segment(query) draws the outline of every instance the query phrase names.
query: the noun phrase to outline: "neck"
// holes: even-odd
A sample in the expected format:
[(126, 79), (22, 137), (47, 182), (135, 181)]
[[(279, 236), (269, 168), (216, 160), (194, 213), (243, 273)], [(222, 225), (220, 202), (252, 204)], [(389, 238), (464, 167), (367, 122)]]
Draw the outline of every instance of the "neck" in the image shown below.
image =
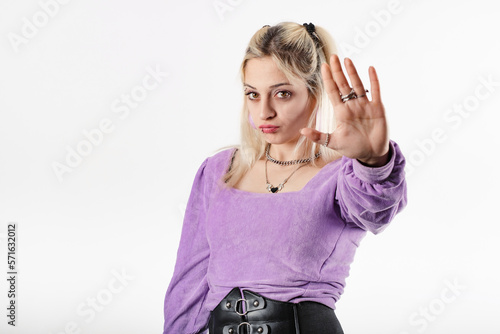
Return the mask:
[(296, 143), (286, 143), (282, 144), (272, 144), (270, 148), (269, 154), (275, 159), (281, 161), (286, 161), (306, 158), (308, 157), (297, 156), (293, 154), (294, 148), (295, 150)]

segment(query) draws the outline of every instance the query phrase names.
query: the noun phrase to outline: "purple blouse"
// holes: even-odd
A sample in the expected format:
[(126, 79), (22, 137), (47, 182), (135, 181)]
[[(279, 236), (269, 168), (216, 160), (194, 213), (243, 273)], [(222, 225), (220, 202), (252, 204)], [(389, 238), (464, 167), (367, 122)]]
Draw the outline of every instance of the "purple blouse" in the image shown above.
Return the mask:
[(356, 160), (344, 157), (326, 164), (300, 191), (272, 193), (254, 193), (231, 188), (223, 189), (220, 185), (221, 176), (227, 171), (234, 149), (227, 149), (208, 158), (201, 165), (196, 175), (186, 210), (174, 273), (166, 294), (164, 312), (165, 317), (164, 334), (201, 333), (207, 325), (210, 313), (232, 288), (248, 289), (269, 298), (297, 303), (303, 301), (316, 301), (333, 308), (342, 293), (356, 249), (367, 231), (377, 234), (383, 230), (392, 219), (406, 204), (406, 185), (404, 177), (404, 158), (397, 144), (391, 140), (391, 159), (385, 166), (374, 168), (364, 166)]

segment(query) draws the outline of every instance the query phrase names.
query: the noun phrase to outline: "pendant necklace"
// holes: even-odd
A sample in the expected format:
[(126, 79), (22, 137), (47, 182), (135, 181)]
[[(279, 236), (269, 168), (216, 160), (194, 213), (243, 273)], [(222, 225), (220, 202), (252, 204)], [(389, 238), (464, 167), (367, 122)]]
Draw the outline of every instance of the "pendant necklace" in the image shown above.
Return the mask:
[[(282, 190), (285, 184), (292, 175), (299, 169), (307, 165), (312, 159), (312, 158), (296, 160), (286, 161), (280, 161), (273, 158), (269, 155), (270, 145), (272, 144), (268, 144), (266, 150), (265, 172), (266, 178), (266, 189), (272, 193), (276, 193)], [(282, 182), (276, 187), (269, 183), (268, 179), (267, 168), (267, 162), (270, 161), (279, 165), (286, 166), (294, 164), (302, 164), (297, 168)], [(314, 157), (316, 160), (321, 154), (319, 151)]]
[(281, 190), (283, 189), (284, 185), (293, 174), (299, 169), (303, 167), (309, 163), (309, 162), (304, 163), (294, 170), (290, 176), (289, 176), (281, 183), (276, 187), (269, 183), (267, 173), (267, 164), (268, 160), (266, 159), (265, 165), (266, 179), (266, 188), (269, 192), (276, 193)]

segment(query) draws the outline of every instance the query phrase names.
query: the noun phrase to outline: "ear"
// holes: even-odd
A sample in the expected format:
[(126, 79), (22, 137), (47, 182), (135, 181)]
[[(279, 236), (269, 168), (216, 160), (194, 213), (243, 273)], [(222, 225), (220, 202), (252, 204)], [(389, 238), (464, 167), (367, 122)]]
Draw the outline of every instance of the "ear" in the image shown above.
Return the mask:
[(318, 101), (317, 100), (314, 96), (310, 96), (309, 99), (309, 105), (312, 111), (312, 113), (315, 113), (317, 118), (318, 115), (317, 114), (319, 107)]
[(311, 98), (311, 103), (314, 103), (314, 108), (312, 113), (315, 115), (315, 118), (312, 125), (314, 127), (317, 129), (319, 129), (321, 124), (321, 116), (318, 112), (319, 108), (319, 103), (318, 103), (316, 98), (312, 97)]
[(311, 107), (314, 106), (313, 111), (316, 112), (317, 112), (319, 107), (317, 99), (312, 95), (310, 93), (309, 98), (309, 104)]

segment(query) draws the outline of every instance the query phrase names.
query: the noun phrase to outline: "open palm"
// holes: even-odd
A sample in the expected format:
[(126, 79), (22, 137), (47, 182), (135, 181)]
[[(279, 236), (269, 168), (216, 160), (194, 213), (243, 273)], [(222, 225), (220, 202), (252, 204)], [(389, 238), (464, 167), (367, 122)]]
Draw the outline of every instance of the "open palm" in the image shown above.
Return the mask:
[[(372, 102), (365, 96), (365, 89), (357, 73), (355, 66), (349, 58), (345, 58), (345, 66), (354, 90), (358, 97), (344, 102), (342, 101), (341, 94), (346, 95), (351, 92), (351, 88), (343, 72), (338, 56), (333, 54), (330, 59), (330, 65), (322, 64), (322, 75), (326, 91), (334, 109), (336, 128), (331, 134), (327, 147), (335, 150), (347, 157), (356, 159), (370, 166), (380, 166), (386, 163), (389, 155), (389, 145), (388, 128), (385, 116), (385, 110), (381, 101), (378, 77), (374, 68), (370, 66), (369, 73), (371, 86)], [(301, 130), (302, 134), (314, 141), (322, 144), (326, 143), (327, 135), (309, 127)]]

